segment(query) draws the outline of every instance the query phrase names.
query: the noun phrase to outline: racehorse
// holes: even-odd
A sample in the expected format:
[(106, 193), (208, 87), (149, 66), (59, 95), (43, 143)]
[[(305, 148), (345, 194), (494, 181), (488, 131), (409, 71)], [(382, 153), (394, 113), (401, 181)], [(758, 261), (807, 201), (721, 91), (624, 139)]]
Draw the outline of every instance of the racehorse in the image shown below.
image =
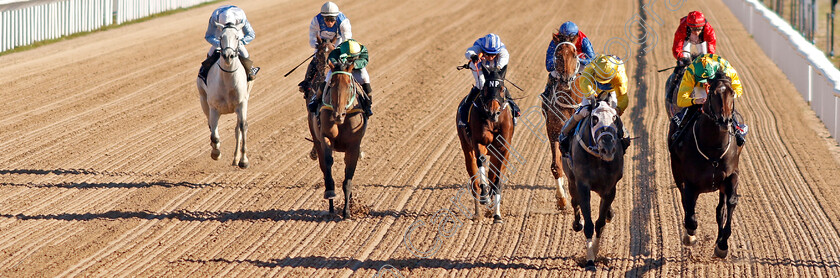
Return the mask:
[(220, 156), (220, 141), (218, 131), (218, 122), (221, 114), (237, 113), (237, 123), (235, 127), (236, 141), (236, 146), (232, 165), (242, 168), (248, 168), (249, 164), (246, 152), (246, 136), (248, 127), (247, 118), (247, 106), (252, 82), (248, 82), (246, 71), (239, 58), (239, 49), (241, 42), (239, 35), (244, 24), (236, 24), (230, 23), (223, 25), (216, 23), (217, 27), (223, 28), (220, 39), (220, 58), (208, 71), (206, 83), (199, 78), (196, 80), (202, 108), (208, 120), (208, 124), (211, 134), (210, 138), (212, 150), (211, 159), (218, 160)]
[[(698, 224), (695, 218), (695, 209), (698, 196), (702, 193), (719, 192), (719, 201), (716, 211), (718, 230), (714, 253), (717, 257), (724, 258), (728, 255), (728, 239), (731, 234), (731, 226), (732, 216), (738, 201), (737, 189), (738, 183), (738, 168), (739, 158), (742, 148), (735, 143), (733, 125), (735, 91), (731, 87), (731, 81), (723, 72), (718, 71), (715, 79), (710, 80), (707, 101), (702, 105), (701, 114), (694, 122), (687, 122), (682, 136), (676, 141), (669, 143), (672, 173), (676, 184), (680, 191), (685, 215), (684, 224), (685, 230), (682, 241), (684, 245), (689, 246), (697, 242), (695, 234)], [(668, 138), (677, 131), (678, 125), (672, 121), (669, 129)]]
[[(591, 114), (579, 123), (578, 129), (571, 142), (571, 146), (568, 156), (563, 156), (563, 168), (572, 186), (570, 191), (575, 218), (572, 227), (574, 231), (583, 231), (586, 238), (586, 269), (595, 270), (594, 260), (597, 255), (604, 225), (612, 220), (613, 214), (611, 206), (616, 194), (616, 185), (623, 176), (624, 156), (625, 149), (621, 146), (618, 136), (618, 124), (619, 119), (616, 111), (604, 99), (591, 104)], [(599, 216), (593, 227), (590, 205), (590, 191), (596, 192), (601, 198)], [(592, 236), (594, 232), (598, 232), (593, 242)], [(582, 212), (583, 222), (580, 218)]]
[[(311, 84), (304, 92), (305, 105), (318, 91), (324, 90), (325, 77), (325, 73), (327, 69), (327, 55), (329, 54), (328, 47), (329, 45), (333, 45), (337, 37), (330, 41), (323, 40), (319, 37), (317, 38), (316, 51), (314, 58), (316, 63), (312, 69), (314, 71), (305, 73), (308, 75), (312, 74)], [(315, 138), (317, 123), (317, 119), (315, 119), (315, 115), (314, 113), (308, 117), (308, 124), (311, 137)], [(309, 156), (311, 160), (318, 160), (317, 152), (318, 144), (313, 138), (313, 145)]]
[(332, 65), (333, 69), (328, 88), (324, 93), (322, 106), (317, 114), (317, 126), (314, 136), (318, 148), (316, 148), (320, 166), (324, 176), (325, 188), (324, 198), (329, 200), (330, 213), (334, 213), (335, 184), (332, 176), (333, 156), (334, 151), (345, 152), (345, 177), (343, 183), (343, 188), (345, 200), (343, 212), (344, 219), (351, 219), (350, 210), (352, 191), (352, 183), (360, 153), (360, 146), (367, 127), (367, 120), (359, 103), (359, 98), (363, 97), (364, 92), (360, 85), (356, 83), (352, 75), (353, 65), (352, 60)]
[(562, 42), (555, 48), (554, 57), (555, 61), (554, 68), (559, 75), (555, 84), (548, 84), (550, 95), (542, 95), (542, 109), (544, 113), (546, 121), (546, 131), (549, 139), (552, 156), (551, 171), (558, 184), (555, 194), (559, 208), (565, 208), (569, 199), (567, 191), (567, 180), (562, 168), (561, 154), (558, 138), (565, 123), (574, 113), (574, 110), (579, 107), (582, 98), (581, 94), (573, 93), (572, 86), (580, 66), (576, 53), (576, 48), (574, 44), (570, 42)]
[[(468, 119), (466, 128), (457, 128), (458, 135), (465, 158), (467, 172), (470, 177), (471, 189), (475, 202), (475, 220), (479, 219), (480, 211), (479, 204), (491, 204), (494, 208), (494, 223), (503, 223), (500, 212), (501, 200), (501, 187), (510, 151), (509, 149), (514, 130), (513, 116), (510, 110), (503, 90), (507, 90), (504, 85), (504, 77), (507, 68), (499, 69), (481, 66), (480, 69), (486, 79), (482, 90), (473, 101), (465, 105), (470, 105)], [(462, 102), (471, 101), (465, 98)], [(456, 123), (459, 116), (456, 112)], [(488, 175), (488, 167), (491, 171)]]

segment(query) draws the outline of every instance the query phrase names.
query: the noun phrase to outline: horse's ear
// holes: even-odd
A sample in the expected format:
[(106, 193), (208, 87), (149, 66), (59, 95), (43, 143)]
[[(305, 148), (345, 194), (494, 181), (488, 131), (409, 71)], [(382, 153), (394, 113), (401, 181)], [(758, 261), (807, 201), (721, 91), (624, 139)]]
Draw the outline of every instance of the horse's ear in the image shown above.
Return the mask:
[(507, 67), (509, 66), (505, 65), (499, 72), (499, 74), (501, 78), (501, 79), (505, 79)]
[(235, 26), (237, 30), (242, 30), (243, 26), (244, 28), (245, 23), (243, 22), (236, 24)]
[(481, 69), (482, 73), (485, 77), (489, 77), (490, 75), (489, 70), (487, 69), (488, 68), (482, 65), (479, 65), (479, 66)]
[(226, 25), (221, 24), (217, 22), (214, 22), (215, 26), (218, 28), (222, 28)]

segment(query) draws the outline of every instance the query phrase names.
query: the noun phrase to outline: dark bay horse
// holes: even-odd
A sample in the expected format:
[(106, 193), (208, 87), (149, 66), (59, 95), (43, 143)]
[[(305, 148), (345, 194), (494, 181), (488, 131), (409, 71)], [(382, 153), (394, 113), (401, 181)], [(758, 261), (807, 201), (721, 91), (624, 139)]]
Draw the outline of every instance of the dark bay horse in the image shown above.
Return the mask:
[[(510, 152), (511, 142), (514, 131), (513, 117), (505, 97), (504, 79), (506, 67), (501, 70), (479, 66), (486, 79), (482, 90), (473, 102), (466, 104), (470, 106), (467, 127), (463, 129), (457, 128), (458, 135), (465, 158), (467, 172), (470, 177), (471, 190), (475, 199), (475, 212), (474, 219), (478, 220), (480, 216), (479, 204), (489, 204), (494, 210), (494, 223), (503, 223), (500, 212), (501, 198), (501, 189)], [(456, 112), (456, 123), (459, 116)], [(466, 97), (463, 101), (469, 101)]]
[(316, 148), (320, 166), (324, 177), (325, 189), (324, 198), (329, 200), (330, 212), (334, 212), (335, 185), (332, 174), (333, 158), (333, 151), (345, 152), (345, 178), (343, 182), (343, 189), (345, 200), (343, 212), (344, 219), (351, 219), (350, 210), (352, 191), (352, 183), (360, 153), (360, 146), (367, 127), (367, 120), (359, 103), (359, 99), (364, 92), (358, 83), (352, 77), (353, 62), (349, 61), (334, 66), (328, 89), (323, 97), (324, 102), (317, 117), (317, 126), (315, 133)]
[(559, 76), (554, 84), (548, 84), (548, 95), (541, 95), (542, 107), (546, 121), (546, 130), (550, 143), (550, 148), (552, 152), (552, 156), (551, 171), (557, 183), (557, 188), (555, 192), (557, 199), (558, 207), (562, 209), (566, 207), (569, 197), (567, 189), (568, 186), (566, 178), (562, 168), (561, 153), (558, 138), (565, 123), (574, 113), (575, 109), (578, 107), (583, 97), (578, 93), (574, 93), (571, 87), (579, 69), (579, 63), (576, 54), (576, 48), (574, 44), (570, 42), (560, 42), (554, 52), (554, 57), (555, 61), (554, 68)]
[[(331, 41), (325, 41), (318, 37), (316, 47), (316, 52), (314, 58), (314, 67), (309, 69), (305, 75), (312, 75), (311, 84), (307, 90), (303, 91), (305, 104), (309, 102), (315, 94), (324, 89), (325, 84), (325, 73), (328, 66), (327, 64), (328, 46), (335, 43), (335, 38)], [(309, 118), (308, 116), (308, 123), (311, 137), (315, 138), (315, 136), (317, 125), (317, 121), (312, 114)], [(313, 147), (310, 152), (309, 158), (313, 160), (318, 159), (317, 152), (318, 145), (317, 140), (313, 138)]]
[[(682, 240), (684, 245), (693, 245), (696, 241), (695, 235), (698, 224), (695, 218), (695, 209), (698, 196), (702, 193), (719, 192), (719, 201), (716, 211), (718, 234), (716, 241), (714, 255), (724, 259), (728, 253), (728, 239), (731, 234), (731, 226), (732, 216), (738, 201), (737, 189), (738, 183), (738, 169), (739, 157), (742, 150), (735, 142), (732, 124), (734, 113), (734, 91), (731, 87), (731, 80), (718, 70), (716, 79), (710, 80), (707, 101), (702, 105), (701, 114), (693, 123), (687, 123), (685, 132), (676, 142), (669, 142), (672, 173), (676, 184), (680, 191), (685, 217), (684, 222), (685, 232)], [(678, 129), (677, 125), (672, 121), (669, 130), (668, 139)]]
[[(611, 205), (616, 195), (616, 185), (623, 176), (624, 156), (625, 149), (621, 146), (618, 136), (618, 128), (617, 124), (619, 120), (617, 113), (606, 101), (602, 100), (592, 104), (591, 114), (579, 123), (579, 128), (571, 142), (570, 153), (563, 160), (563, 168), (568, 177), (571, 187), (571, 198), (575, 216), (573, 230), (579, 232), (582, 228), (586, 239), (586, 269), (595, 270), (594, 260), (599, 250), (600, 241), (605, 224), (611, 221), (613, 215)], [(593, 226), (590, 204), (590, 191), (596, 192), (601, 198), (599, 213), (599, 217)], [(596, 239), (592, 238), (597, 231)], [(582, 212), (583, 222), (580, 218)]]

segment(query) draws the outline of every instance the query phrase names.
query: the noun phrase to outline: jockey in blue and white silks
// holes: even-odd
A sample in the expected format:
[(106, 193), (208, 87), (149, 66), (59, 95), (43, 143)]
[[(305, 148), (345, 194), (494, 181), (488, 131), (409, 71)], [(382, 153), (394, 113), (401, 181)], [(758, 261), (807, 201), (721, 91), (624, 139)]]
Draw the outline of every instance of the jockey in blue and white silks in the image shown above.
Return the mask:
[(579, 71), (585, 68), (595, 56), (595, 52), (589, 39), (578, 27), (574, 22), (567, 21), (558, 28), (557, 32), (552, 34), (552, 38), (546, 51), (545, 63), (546, 69), (549, 73), (549, 80), (544, 92), (545, 99), (549, 99), (549, 93), (555, 85), (557, 81), (560, 77), (558, 72), (555, 69), (555, 52), (557, 47), (563, 42), (570, 42), (575, 46), (577, 59), (579, 63), (578, 68)]
[[(485, 82), (485, 78), (480, 68), (475, 68), (478, 66), (495, 68), (500, 70), (505, 68), (510, 60), (510, 55), (504, 44), (498, 35), (491, 33), (476, 40), (471, 47), (466, 50), (465, 57), (470, 60), (469, 66), (475, 79), (475, 83), (466, 100), (459, 107), (460, 115), (458, 123), (458, 127), (466, 127), (467, 118), (466, 107), (469, 107), (482, 88)], [(511, 106), (514, 117), (518, 117), (520, 114), (519, 108), (513, 100), (508, 90), (505, 87), (505, 96)]]
[[(318, 41), (333, 42), (327, 45), (326, 53), (330, 52), (343, 42), (352, 38), (352, 34), (350, 20), (341, 12), (336, 4), (332, 2), (325, 2), (322, 6), (319, 14), (314, 17), (310, 23), (309, 32), (309, 44), (317, 54)], [(311, 81), (315, 73), (316, 59), (312, 59), (309, 64), (303, 81), (298, 84), (300, 91), (304, 92), (310, 89)]]
[(237, 6), (229, 5), (225, 5), (214, 10), (209, 19), (207, 29), (205, 33), (205, 40), (212, 45), (207, 54), (207, 59), (202, 64), (202, 68), (201, 72), (206, 73), (207, 68), (215, 62), (214, 53), (220, 50), (220, 43), (219, 38), (222, 32), (222, 28), (216, 25), (217, 23), (222, 25), (231, 24), (243, 24), (240, 34), (241, 39), (238, 50), (241, 61), (246, 68), (249, 81), (254, 79), (256, 72), (252, 70), (253, 62), (249, 59), (250, 55), (245, 46), (255, 39), (255, 33), (243, 10)]

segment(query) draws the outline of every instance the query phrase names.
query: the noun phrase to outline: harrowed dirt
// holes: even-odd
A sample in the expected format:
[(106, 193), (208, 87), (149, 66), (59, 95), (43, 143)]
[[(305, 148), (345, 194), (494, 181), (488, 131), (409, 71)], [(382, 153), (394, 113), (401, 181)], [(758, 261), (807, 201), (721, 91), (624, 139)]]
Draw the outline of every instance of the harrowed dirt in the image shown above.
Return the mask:
[[(688, 1), (675, 12), (658, 0), (644, 13), (638, 1), (512, 1), (339, 1), (340, 8), (352, 19), (354, 37), (369, 48), (376, 111), (362, 146), (368, 156), (360, 162), (355, 179), (355, 219), (349, 222), (328, 214), (318, 163), (309, 160), (304, 101), (296, 88), (305, 67), (286, 78), (281, 76), (313, 52), (307, 41), (308, 26), (322, 2), (259, 0), (230, 2), (244, 8), (258, 36), (248, 48), (260, 72), (249, 102), (248, 152), (252, 168), (241, 170), (232, 166), (234, 116), (224, 115), (221, 122), (222, 159), (211, 161), (207, 124), (198, 102), (195, 75), (209, 46), (202, 38), (213, 5), (0, 57), (0, 228), (0, 276), (314, 276), (370, 276), (385, 265), (407, 277), (452, 276), (590, 276), (580, 266), (584, 257), (584, 237), (571, 231), (572, 213), (556, 209), (549, 151), (539, 119), (539, 97), (546, 80), (544, 57), (551, 31), (566, 20), (575, 20), (601, 53), (610, 37), (624, 38), (629, 48), (612, 47), (625, 60), (630, 83), (630, 107), (623, 118), (635, 141), (628, 150), (624, 178), (618, 185), (614, 220), (608, 224), (597, 263), (599, 276), (696, 277), (784, 277), (798, 274), (809, 277), (840, 277), (840, 167), (836, 145), (782, 72), (763, 53), (721, 1)], [(678, 19), (692, 10), (703, 10), (718, 32), (718, 53), (732, 62), (746, 86), (736, 105), (751, 126), (747, 145), (741, 157), (739, 195), (728, 259), (713, 259), (717, 194), (702, 195), (698, 206), (699, 244), (688, 248), (680, 244), (683, 214), (679, 193), (673, 184), (665, 140), (668, 124), (663, 104), (665, 73), (655, 71), (675, 64), (669, 50)], [(513, 161), (502, 203), (504, 224), (492, 224), (492, 219), (470, 220), (450, 202), (468, 178), (455, 130), (455, 109), (473, 82), (470, 73), (454, 69), (465, 61), (463, 53), (477, 38), (491, 32), (499, 34), (512, 55), (507, 77), (526, 90), (512, 90), (528, 119), (537, 124), (530, 132), (527, 121), (521, 120), (511, 144), (521, 157)], [(624, 24), (642, 12), (649, 28), (644, 42), (627, 38), (643, 36), (641, 27)], [(342, 154), (338, 154), (334, 173), (339, 183), (343, 176)], [(449, 208), (451, 222), (434, 220)], [(469, 196), (460, 198), (472, 214)], [(434, 229), (441, 222), (448, 234)]]

